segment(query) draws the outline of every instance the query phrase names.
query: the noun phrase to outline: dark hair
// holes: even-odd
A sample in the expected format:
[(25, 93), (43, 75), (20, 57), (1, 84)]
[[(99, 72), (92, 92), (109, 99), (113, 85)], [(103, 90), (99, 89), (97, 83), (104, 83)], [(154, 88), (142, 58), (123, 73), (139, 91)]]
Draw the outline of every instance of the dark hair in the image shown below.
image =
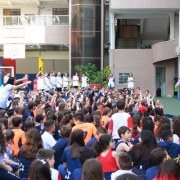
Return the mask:
[(50, 119), (54, 121), (58, 120), (57, 119), (57, 116), (54, 114), (52, 114), (48, 116), (48, 119)]
[(54, 124), (54, 121), (52, 120), (48, 120), (44, 123), (44, 127), (45, 131), (49, 132), (51, 128)]
[(29, 110), (33, 109), (34, 106), (36, 106), (36, 103), (34, 102), (29, 102), (27, 107), (29, 108), (27, 109), (31, 109)]
[(119, 157), (119, 161), (120, 167), (122, 170), (130, 170), (132, 165), (132, 159), (130, 155), (126, 152), (121, 152), (123, 153), (120, 153)]
[(9, 77), (6, 83), (7, 84), (9, 84), (14, 85), (15, 81), (15, 78), (13, 77)]
[(174, 118), (173, 116), (172, 122), (173, 122), (172, 126), (173, 132), (173, 134), (177, 134), (179, 138), (180, 136), (180, 118), (175, 116)]
[(7, 112), (8, 117), (12, 117), (10, 116), (14, 115), (14, 109), (8, 109)]
[(38, 149), (43, 148), (43, 144), (40, 133), (37, 129), (33, 128), (35, 129), (30, 129), (27, 134), (26, 141), (24, 145), (22, 147), (19, 152), (19, 154), (22, 154), (25, 158), (30, 159), (32, 160), (36, 158), (36, 154)]
[(60, 129), (61, 136), (64, 138), (69, 138), (71, 133), (72, 127), (69, 125), (63, 125)]
[(123, 174), (117, 177), (116, 180), (139, 180), (141, 179), (137, 176), (133, 174), (128, 173), (124, 173), (126, 174)]
[(17, 117), (14, 117), (12, 120), (12, 125), (15, 127), (20, 127), (18, 126), (22, 123), (22, 119)]
[(72, 154), (72, 158), (75, 159), (73, 158), (77, 158), (79, 150), (80, 147), (84, 147), (85, 146), (84, 139), (84, 131), (80, 129), (77, 129), (73, 131), (70, 138), (70, 150)]
[(171, 136), (172, 138), (173, 134), (170, 130), (166, 130), (162, 132), (161, 137), (164, 141), (167, 141)]
[(92, 114), (92, 107), (91, 106), (87, 106), (88, 110), (89, 110), (89, 114)]
[(154, 122), (159, 121), (161, 120), (161, 116), (160, 115), (156, 115), (155, 117), (154, 115)]
[(63, 112), (58, 112), (57, 115), (58, 122), (62, 122), (61, 121), (63, 118)]
[(35, 128), (35, 124), (34, 121), (33, 121), (29, 119), (27, 119), (24, 123), (24, 131), (27, 131), (31, 129)]
[(29, 174), (29, 180), (51, 180), (51, 174), (50, 167), (47, 161), (43, 159), (42, 160), (38, 159), (34, 161), (33, 161), (30, 167)]
[(180, 167), (178, 163), (176, 163), (173, 159), (169, 159), (165, 161), (164, 160), (160, 167), (159, 171), (156, 177), (155, 176), (155, 180), (163, 179), (178, 180), (180, 179), (180, 170), (179, 172)]
[(39, 123), (45, 118), (44, 116), (39, 114), (40, 115), (37, 115), (35, 120), (38, 124)]
[(64, 111), (64, 110), (66, 106), (67, 105), (63, 102), (62, 102), (58, 104), (60, 105), (59, 106), (58, 111), (61, 112), (59, 111)]
[(84, 115), (82, 113), (78, 112), (74, 114), (73, 117), (75, 120), (80, 120), (78, 121), (84, 122)]
[(97, 158), (97, 152), (96, 151), (92, 149), (87, 147), (83, 147), (79, 152), (79, 158), (82, 164), (84, 164), (84, 162), (88, 159), (93, 158)]
[(0, 123), (3, 123), (5, 127), (5, 129), (8, 129), (8, 119), (6, 117), (2, 117), (0, 120)]
[(97, 135), (102, 134), (107, 134), (107, 132), (106, 128), (102, 127), (98, 127), (96, 133)]
[(87, 160), (86, 161), (83, 165), (82, 180), (104, 180), (102, 168), (102, 167), (101, 163), (96, 159), (92, 158)]
[(129, 128), (125, 126), (121, 126), (118, 130), (118, 134), (120, 138), (122, 138), (121, 135), (121, 134), (125, 134), (128, 130), (130, 133), (130, 129)]
[(106, 150), (109, 145), (110, 141), (112, 138), (112, 136), (107, 134), (100, 136), (99, 141), (98, 143), (98, 141), (94, 143), (93, 148), (94, 149), (95, 149), (98, 154), (98, 155), (105, 150)]
[(133, 131), (136, 132), (137, 132), (137, 127), (140, 127), (140, 116), (138, 115), (133, 115), (133, 119), (132, 117), (133, 123)]
[(93, 116), (89, 116), (85, 118), (85, 121), (91, 123), (95, 122), (94, 121), (94, 117)]
[(6, 131), (6, 135), (5, 139), (6, 137), (6, 142), (8, 142), (8, 141), (13, 139), (15, 135), (14, 131), (12, 131), (8, 129)]
[(6, 112), (6, 110), (2, 109), (0, 111), (0, 118), (4, 117), (4, 116)]
[(95, 116), (93, 117), (94, 121), (94, 125), (96, 128), (101, 127), (100, 117), (99, 116)]
[(116, 103), (117, 109), (119, 110), (123, 110), (125, 107), (125, 101), (123, 100), (118, 100)]
[(47, 160), (48, 159), (52, 159), (54, 155), (55, 151), (53, 150), (51, 150), (42, 148), (40, 149), (39, 150), (36, 156), (37, 159), (43, 159)]
[(72, 116), (73, 115), (69, 113), (65, 115), (62, 120), (60, 126), (66, 125), (70, 123), (71, 120), (73, 120)]
[(134, 163), (135, 166), (139, 161), (139, 160), (143, 160), (145, 161), (149, 160), (149, 156), (152, 150), (158, 147), (157, 142), (155, 138), (153, 133), (151, 131), (147, 130), (142, 130), (141, 133), (141, 142), (138, 144), (136, 144), (132, 147), (131, 151), (136, 150), (136, 157)]
[(87, 113), (89, 113), (89, 109), (87, 108), (82, 108), (81, 110), (85, 116)]
[(154, 124), (152, 120), (147, 120), (143, 123), (142, 130), (148, 130), (152, 132), (153, 132), (154, 128)]
[(150, 163), (152, 166), (156, 166), (161, 164), (166, 157), (166, 150), (162, 148), (156, 148), (152, 150), (150, 156)]
[(105, 107), (103, 111), (103, 115), (107, 115), (110, 111), (110, 108), (106, 107)]
[(101, 117), (101, 112), (99, 111), (93, 111), (92, 114), (93, 118), (94, 116), (98, 116)]
[(155, 107), (155, 111), (156, 115), (164, 116), (163, 115), (163, 109), (158, 107)]
[(1, 123), (0, 124), (0, 144), (1, 146), (0, 151), (0, 155), (5, 155), (3, 154), (7, 151), (6, 150), (5, 137), (3, 133), (3, 130), (2, 129), (4, 125)]

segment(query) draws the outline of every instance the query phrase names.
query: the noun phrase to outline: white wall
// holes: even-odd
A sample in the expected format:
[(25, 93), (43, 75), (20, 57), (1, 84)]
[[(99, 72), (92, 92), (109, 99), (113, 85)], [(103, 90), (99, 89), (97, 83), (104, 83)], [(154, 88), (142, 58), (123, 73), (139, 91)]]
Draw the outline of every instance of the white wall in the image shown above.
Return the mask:
[(25, 7), (21, 8), (21, 15), (30, 14), (34, 15), (38, 15), (38, 7), (36, 6), (31, 6), (29, 7)]

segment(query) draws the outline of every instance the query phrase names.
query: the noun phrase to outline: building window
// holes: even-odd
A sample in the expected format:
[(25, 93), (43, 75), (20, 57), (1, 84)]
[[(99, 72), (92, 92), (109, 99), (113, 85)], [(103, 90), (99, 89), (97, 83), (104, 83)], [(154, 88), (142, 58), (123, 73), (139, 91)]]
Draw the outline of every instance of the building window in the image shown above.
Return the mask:
[(21, 11), (22, 10), (18, 9), (3, 9), (3, 16), (20, 16), (21, 14), (20, 10)]
[(53, 15), (69, 15), (69, 8), (53, 8)]
[(127, 84), (127, 80), (129, 76), (129, 73), (119, 73), (119, 84)]

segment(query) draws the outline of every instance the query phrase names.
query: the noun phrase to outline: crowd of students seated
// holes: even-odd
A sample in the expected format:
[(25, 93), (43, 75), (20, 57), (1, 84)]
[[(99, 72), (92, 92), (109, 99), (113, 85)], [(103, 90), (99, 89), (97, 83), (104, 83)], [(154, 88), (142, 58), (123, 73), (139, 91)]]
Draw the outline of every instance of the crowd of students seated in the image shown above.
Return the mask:
[(28, 180), (114, 180), (180, 180), (180, 117), (173, 117), (173, 119), (169, 119), (163, 115), (163, 106), (159, 99), (155, 101), (153, 95), (152, 97), (147, 89), (143, 95), (139, 87), (134, 90), (124, 89), (97, 89), (92, 89), (85, 88), (79, 89), (75, 88), (62, 90), (60, 92), (54, 91), (49, 92), (41, 91), (36, 92), (31, 90), (29, 93), (24, 92), (12, 91), (5, 108), (0, 108), (0, 179), (5, 180), (13, 180), (17, 179)]

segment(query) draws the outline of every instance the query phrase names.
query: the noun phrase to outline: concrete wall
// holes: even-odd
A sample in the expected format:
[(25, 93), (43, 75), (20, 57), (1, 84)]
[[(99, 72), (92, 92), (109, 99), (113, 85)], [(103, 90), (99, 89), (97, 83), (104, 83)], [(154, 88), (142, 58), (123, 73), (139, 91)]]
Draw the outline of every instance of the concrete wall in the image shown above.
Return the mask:
[(114, 60), (113, 61), (113, 73), (116, 79), (115, 84), (116, 88), (123, 88), (128, 86), (126, 85), (120, 85), (119, 82), (119, 73), (128, 73), (132, 72), (135, 78), (135, 87), (140, 87), (144, 92), (147, 88), (151, 93), (154, 93), (155, 89), (155, 70), (154, 66), (152, 62), (152, 50), (150, 49), (143, 49), (145, 50), (140, 49), (134, 50), (136, 49), (131, 50), (127, 49), (119, 50), (121, 49), (117, 50), (111, 50), (111, 58), (113, 55)]
[[(16, 73), (19, 74), (26, 74), (24, 73), (33, 74), (37, 74), (38, 70), (38, 58), (32, 57), (28, 57), (24, 59), (17, 59), (16, 62)], [(44, 62), (44, 72), (48, 72), (53, 71), (57, 72), (59, 71), (63, 74), (64, 72), (68, 72), (69, 62), (67, 59), (49, 59), (45, 59)]]
[(69, 25), (65, 26), (67, 25), (64, 25), (60, 26), (46, 26), (45, 31), (45, 44), (69, 44)]
[(178, 45), (178, 41), (177, 39), (175, 40), (166, 41), (158, 43), (157, 43), (152, 46), (153, 56), (153, 63), (158, 62), (164, 60), (170, 59), (172, 58), (176, 58), (177, 56), (176, 52), (176, 48)]
[(176, 8), (180, 7), (180, 1), (178, 0), (174, 0), (172, 1), (168, 0), (164, 0), (160, 2), (156, 0), (149, 0), (151, 1), (147, 0), (111, 0), (110, 3), (111, 8), (114, 9), (124, 9), (128, 8), (132, 9), (135, 8), (143, 9), (148, 8), (146, 9), (153, 8), (157, 8), (155, 9), (162, 8)]
[(166, 69), (166, 96), (169, 96), (169, 94), (172, 98), (174, 95), (174, 82), (175, 72), (175, 68), (174, 63), (175, 65), (175, 59), (172, 59), (168, 60), (160, 62), (154, 64), (155, 67), (165, 67)]

